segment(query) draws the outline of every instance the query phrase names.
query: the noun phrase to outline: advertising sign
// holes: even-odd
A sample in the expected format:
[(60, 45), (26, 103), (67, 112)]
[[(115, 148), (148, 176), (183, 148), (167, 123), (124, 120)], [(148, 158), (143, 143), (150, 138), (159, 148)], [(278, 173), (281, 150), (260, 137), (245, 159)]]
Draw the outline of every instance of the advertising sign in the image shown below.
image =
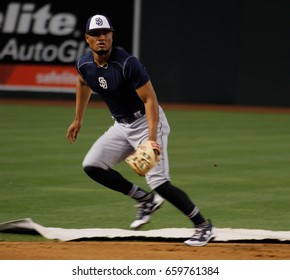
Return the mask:
[(81, 6), (80, 3), (75, 4), (71, 3), (67, 4), (59, 1), (23, 1), (15, 2), (2, 0), (0, 6), (0, 90), (39, 91), (74, 92), (75, 85), (77, 74), (74, 66), (76, 58), (89, 49), (84, 39), (84, 29), (87, 19), (94, 14), (104, 14), (110, 17), (116, 31), (117, 35), (114, 34), (114, 43), (121, 45), (130, 51), (132, 40), (133, 0), (121, 1), (95, 1), (92, 6), (92, 1), (82, 1)]

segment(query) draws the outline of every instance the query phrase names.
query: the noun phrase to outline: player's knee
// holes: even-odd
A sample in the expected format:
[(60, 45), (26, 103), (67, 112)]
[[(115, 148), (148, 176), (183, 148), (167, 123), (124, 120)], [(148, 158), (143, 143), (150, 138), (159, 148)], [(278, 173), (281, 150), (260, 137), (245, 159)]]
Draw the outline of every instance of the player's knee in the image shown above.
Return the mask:
[(92, 173), (93, 175), (93, 171), (95, 169), (91, 166), (83, 166), (83, 169), (86, 174), (87, 174), (90, 178)]
[(84, 166), (83, 168), (86, 174), (91, 178), (97, 181), (98, 181), (98, 179), (103, 177), (105, 171), (106, 173), (106, 170), (105, 169), (93, 166)]
[(94, 167), (98, 168), (107, 169), (107, 165), (106, 165), (100, 161), (94, 161), (86, 159), (82, 162), (82, 166), (84, 170), (87, 167)]

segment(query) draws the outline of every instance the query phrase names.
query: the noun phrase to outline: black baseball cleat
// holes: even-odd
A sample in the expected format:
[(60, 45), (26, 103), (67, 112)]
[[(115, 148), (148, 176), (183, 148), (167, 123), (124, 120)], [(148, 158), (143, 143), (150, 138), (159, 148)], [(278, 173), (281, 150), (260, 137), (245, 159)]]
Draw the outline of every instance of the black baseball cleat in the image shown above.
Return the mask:
[(150, 221), (152, 213), (153, 213), (158, 209), (159, 209), (164, 202), (164, 199), (158, 195), (154, 194), (150, 200), (142, 202), (140, 202), (136, 205), (137, 209), (137, 214), (135, 220), (131, 223), (130, 228), (135, 230), (139, 228)]
[(205, 246), (208, 242), (214, 238), (214, 231), (215, 229), (212, 223), (211, 224), (211, 220), (206, 220), (205, 222), (197, 226), (196, 225), (195, 231), (192, 237), (184, 242), (186, 245), (191, 246)]

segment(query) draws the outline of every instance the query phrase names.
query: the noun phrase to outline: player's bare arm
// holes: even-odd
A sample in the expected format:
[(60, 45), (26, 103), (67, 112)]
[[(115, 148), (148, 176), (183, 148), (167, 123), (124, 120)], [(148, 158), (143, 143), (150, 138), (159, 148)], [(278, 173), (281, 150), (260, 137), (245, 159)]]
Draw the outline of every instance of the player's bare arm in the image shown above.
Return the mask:
[(75, 118), (71, 125), (69, 127), (67, 131), (67, 135), (66, 136), (68, 140), (71, 144), (76, 141), (77, 137), (78, 134), (81, 128), (83, 120), (83, 116), (90, 98), (91, 94), (91, 90), (81, 76), (79, 76), (79, 77), (76, 84), (76, 103)]
[(148, 140), (155, 141), (156, 143), (157, 139), (157, 131), (159, 116), (158, 102), (155, 91), (151, 82), (152, 81), (148, 81), (147, 83), (138, 89), (136, 91), (144, 103), (146, 112), (146, 116), (148, 121), (149, 131), (149, 136)]

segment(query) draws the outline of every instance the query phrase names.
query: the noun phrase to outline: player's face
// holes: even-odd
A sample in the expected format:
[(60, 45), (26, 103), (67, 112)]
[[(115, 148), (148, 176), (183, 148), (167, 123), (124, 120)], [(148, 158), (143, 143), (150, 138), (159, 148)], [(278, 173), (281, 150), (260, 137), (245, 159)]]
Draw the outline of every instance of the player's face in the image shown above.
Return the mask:
[(104, 30), (98, 30), (85, 35), (87, 43), (88, 43), (90, 48), (96, 53), (99, 54), (103, 54), (107, 53), (111, 49), (113, 40), (113, 32), (108, 30), (102, 29)]

